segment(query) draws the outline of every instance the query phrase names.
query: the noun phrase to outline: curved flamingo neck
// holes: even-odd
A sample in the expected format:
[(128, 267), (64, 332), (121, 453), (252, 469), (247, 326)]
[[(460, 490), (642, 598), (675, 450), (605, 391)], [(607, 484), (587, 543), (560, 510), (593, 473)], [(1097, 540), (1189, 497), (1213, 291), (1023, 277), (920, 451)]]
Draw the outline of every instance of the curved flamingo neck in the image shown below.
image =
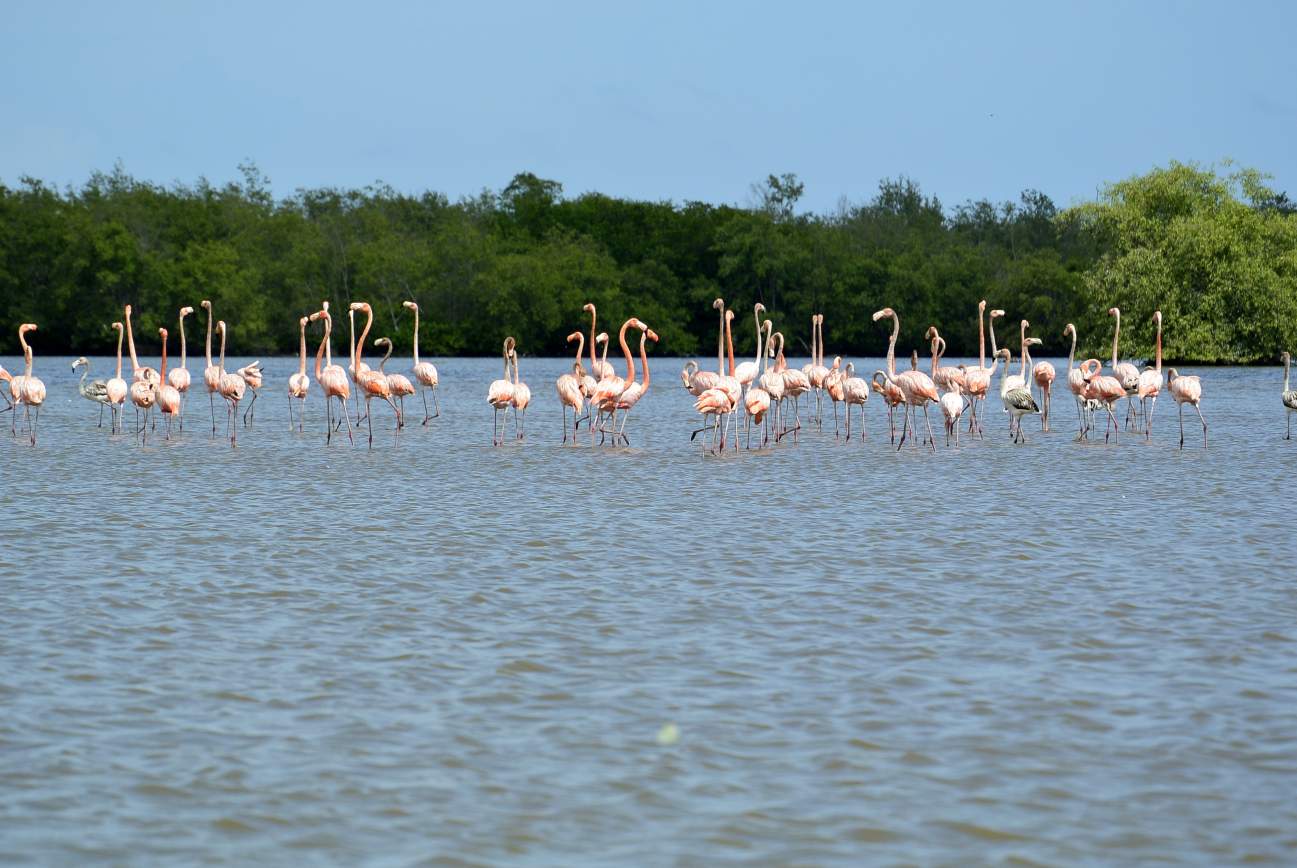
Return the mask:
[(393, 352), (393, 346), (389, 339), (387, 346), (387, 352), (381, 361), (379, 367), (380, 373), (385, 374), (385, 366)]
[(133, 372), (138, 371), (139, 367), (133, 337), (133, 333), (131, 315), (131, 311), (128, 305), (125, 314), (125, 324), (130, 358)]
[[(602, 349), (600, 362), (604, 366), (608, 365), (607, 364), (606, 360), (609, 347), (609, 342), (605, 341)], [(594, 363), (593, 356), (593, 348), (592, 351), (592, 367)]]
[(355, 368), (357, 377), (359, 376), (361, 363), (363, 355), (363, 346), (372, 325), (373, 315), (371, 307), (366, 306), (363, 310), (366, 315), (366, 323), (357, 342), (355, 352)]
[(417, 368), (420, 362), (419, 353), (419, 319), (420, 313), (417, 305), (413, 308), (414, 318), (413, 351), (413, 358), (414, 364)]
[(25, 366), (25, 376), (30, 378), (32, 371), (32, 364), (33, 362), (31, 349), (25, 338), (25, 331), (20, 330), (18, 334), (21, 347), (23, 351)]
[(772, 341), (773, 322), (768, 320), (764, 329), (765, 335), (765, 345), (761, 357), (761, 368), (763, 374), (767, 372), (769, 368), (769, 346)]
[[(213, 324), (211, 308), (209, 304), (205, 309), (207, 317), (207, 329), (205, 351), (206, 367), (212, 367), (212, 330)], [(120, 369), (118, 375), (120, 378)]]
[(305, 375), (306, 371), (307, 359), (306, 355), (307, 351), (305, 331), (306, 327), (306, 321), (304, 320), (299, 323), (300, 327), (300, 348), (299, 375)]
[(1114, 372), (1118, 363), (1118, 350), (1120, 327), (1120, 311), (1114, 308), (1115, 325), (1112, 352), (1112, 365)]
[(893, 330), (890, 338), (887, 356), (887, 365), (889, 374), (894, 377), (895, 375), (895, 348), (899, 335), (899, 317), (894, 313), (892, 314), (893, 324)]
[(732, 331), (732, 317), (727, 317), (725, 325), (726, 339), (728, 358), (728, 376), (735, 377), (735, 362)]
[(178, 326), (180, 334), (181, 352), (181, 368), (187, 368), (187, 347), (184, 320), (186, 315), (180, 314)]
[(1155, 344), (1155, 371), (1160, 374), (1162, 369), (1162, 323), (1160, 315), (1157, 321), (1157, 328)]
[(625, 379), (626, 387), (635, 382), (635, 371), (632, 354), (626, 339), (626, 333), (628, 328), (635, 322), (633, 318), (623, 323), (623, 325), (619, 331), (619, 342), (625, 357), (627, 368), (627, 375)]
[(984, 305), (979, 305), (979, 367), (985, 368), (985, 336), (984, 319), (985, 309)]
[(317, 381), (322, 382), (322, 363), (331, 323), (326, 312), (324, 331), (315, 359), (315, 374)]
[(643, 386), (641, 391), (641, 395), (647, 391), (651, 383), (646, 353), (647, 329), (641, 332), (640, 351), (640, 358), (642, 370)]

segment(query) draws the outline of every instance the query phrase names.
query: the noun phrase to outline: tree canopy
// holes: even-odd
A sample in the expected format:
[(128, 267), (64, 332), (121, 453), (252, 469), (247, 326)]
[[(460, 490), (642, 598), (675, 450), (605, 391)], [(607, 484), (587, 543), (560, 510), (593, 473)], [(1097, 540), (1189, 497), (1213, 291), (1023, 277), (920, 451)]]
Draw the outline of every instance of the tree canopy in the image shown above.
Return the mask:
[[(1217, 171), (1176, 163), (1106, 187), (1098, 199), (1060, 212), (1045, 193), (1028, 189), (1014, 202), (969, 201), (949, 209), (910, 178), (883, 179), (871, 200), (819, 215), (796, 211), (804, 186), (794, 173), (773, 174), (753, 188), (749, 206), (637, 201), (590, 193), (567, 197), (560, 182), (520, 172), (500, 191), (452, 202), (438, 192), (402, 193), (380, 183), (361, 189), (310, 188), (278, 201), (256, 166), (244, 165), (238, 182), (159, 185), (132, 177), (120, 167), (62, 191), (30, 177), (0, 188), (0, 352), (14, 352), (19, 322), (38, 322), (41, 352), (107, 353), (114, 347), (110, 324), (128, 301), (136, 310), (137, 340), (151, 354), (159, 325), (173, 328), (178, 307), (210, 297), (238, 353), (295, 352), (298, 317), (329, 299), (336, 310), (357, 299), (373, 303), (379, 331), (408, 349), (413, 324), (399, 302), (414, 298), (422, 308), (422, 346), (429, 355), (492, 354), (508, 332), (527, 354), (563, 354), (565, 335), (583, 324), (581, 305), (593, 300), (610, 329), (634, 314), (661, 334), (663, 351), (681, 355), (711, 351), (717, 324), (709, 302), (718, 295), (741, 312), (760, 300), (786, 335), (792, 352), (806, 352), (812, 313), (823, 312), (829, 353), (881, 355), (888, 333), (869, 319), (875, 309), (890, 305), (902, 316), (901, 348), (920, 348), (928, 325), (939, 327), (952, 355), (976, 352), (978, 300), (1006, 309), (1010, 324), (1028, 318), (1047, 352), (1065, 352), (1063, 324), (1076, 321), (1089, 352), (1111, 339), (1107, 307), (1120, 305), (1131, 328), (1127, 355), (1151, 353), (1151, 312), (1164, 310), (1168, 356), (1214, 362), (1263, 360), (1293, 343), (1297, 309), (1297, 210), (1255, 170)], [(741, 352), (752, 346), (752, 330), (742, 318), (735, 338)]]

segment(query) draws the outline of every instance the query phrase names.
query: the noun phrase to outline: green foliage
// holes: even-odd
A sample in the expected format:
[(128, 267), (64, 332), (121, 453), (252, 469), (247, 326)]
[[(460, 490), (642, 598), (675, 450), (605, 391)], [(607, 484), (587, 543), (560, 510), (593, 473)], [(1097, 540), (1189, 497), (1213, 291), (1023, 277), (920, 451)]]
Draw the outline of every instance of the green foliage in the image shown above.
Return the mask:
[(1268, 188), (1262, 174), (1247, 169), (1218, 174), (1214, 169), (1172, 162), (1168, 167), (1106, 186), (1098, 201), (1073, 208), (1058, 219), (1094, 237), (1102, 252), (1084, 274), (1082, 288), (1087, 314), (1082, 335), (1088, 349), (1100, 353), (1110, 345), (1112, 322), (1105, 314), (1112, 305), (1123, 310), (1122, 342), (1125, 356), (1149, 357), (1153, 351), (1152, 310), (1162, 309), (1164, 320), (1164, 352), (1167, 358), (1208, 362), (1252, 362), (1273, 360), (1282, 348), (1292, 346), (1297, 335), (1297, 216), (1287, 205), (1287, 197)]
[[(753, 352), (752, 303), (762, 302), (787, 338), (790, 354), (808, 352), (811, 314), (823, 311), (828, 354), (882, 354), (889, 329), (871, 320), (872, 311), (890, 305), (902, 315), (901, 354), (920, 348), (928, 325), (939, 327), (953, 356), (976, 353), (978, 300), (1007, 309), (1000, 343), (1016, 347), (1017, 320), (1027, 318), (1048, 352), (1066, 352), (1061, 327), (1075, 320), (1090, 350), (1106, 347), (1112, 333), (1107, 307), (1123, 307), (1125, 356), (1151, 354), (1150, 315), (1157, 305), (1165, 312), (1168, 355), (1210, 361), (1266, 359), (1292, 341), (1297, 309), (1297, 209), (1253, 170), (1226, 175), (1179, 164), (1109, 186), (1098, 201), (1059, 214), (1047, 195), (1027, 189), (1016, 203), (968, 202), (948, 210), (908, 178), (884, 179), (872, 200), (822, 215), (796, 212), (805, 187), (795, 174), (770, 175), (752, 188), (751, 207), (623, 200), (592, 192), (567, 199), (559, 182), (521, 172), (502, 189), (452, 203), (439, 193), (404, 194), (387, 187), (304, 189), (278, 202), (257, 166), (244, 164), (237, 183), (163, 187), (131, 178), (121, 167), (92, 175), (80, 189), (55, 190), (30, 177), (0, 188), (0, 352), (14, 352), (18, 322), (37, 321), (39, 352), (112, 352), (112, 323), (128, 302), (134, 306), (137, 344), (145, 357), (157, 355), (157, 327), (174, 328), (177, 308), (207, 298), (229, 326), (232, 353), (296, 352), (298, 319), (328, 299), (336, 312), (355, 299), (372, 303), (377, 334), (392, 337), (399, 353), (408, 351), (414, 322), (400, 302), (414, 298), (421, 306), (421, 347), (426, 355), (495, 354), (505, 333), (515, 334), (525, 354), (566, 354), (565, 336), (588, 323), (580, 307), (594, 301), (610, 334), (629, 316), (641, 317), (661, 335), (659, 353), (711, 355), (718, 324), (710, 302), (720, 295), (736, 310), (736, 354)], [(201, 343), (202, 315), (190, 322), (191, 345)]]

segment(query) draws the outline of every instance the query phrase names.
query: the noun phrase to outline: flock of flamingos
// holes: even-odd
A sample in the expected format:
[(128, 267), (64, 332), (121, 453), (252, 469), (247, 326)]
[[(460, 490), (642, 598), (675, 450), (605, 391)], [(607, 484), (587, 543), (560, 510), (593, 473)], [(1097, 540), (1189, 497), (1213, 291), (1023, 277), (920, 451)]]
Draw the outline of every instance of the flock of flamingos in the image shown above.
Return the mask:
[[(894, 359), (900, 319), (890, 307), (875, 312), (872, 320), (892, 319), (885, 369), (875, 370), (869, 381), (855, 375), (855, 364), (836, 356), (831, 367), (824, 365), (822, 314), (812, 316), (812, 361), (799, 370), (786, 365), (783, 335), (755, 304), (756, 358), (734, 364), (733, 313), (719, 297), (712, 305), (719, 315), (716, 371), (706, 370), (690, 360), (680, 376), (703, 420), (690, 439), (702, 434), (704, 452), (739, 447), (738, 415), (743, 410), (748, 449), (756, 426), (762, 448), (801, 431), (801, 396), (815, 399), (809, 420), (822, 427), (824, 397), (833, 405), (836, 438), (843, 436), (837, 405), (844, 405), (846, 442), (852, 438), (852, 409), (858, 407), (863, 437), (864, 408), (872, 393), (878, 393), (887, 411), (892, 443), (919, 445), (918, 411), (924, 415), (923, 444), (936, 450), (928, 406), (935, 403), (942, 413), (947, 443), (959, 443), (962, 416), (968, 412), (968, 434), (981, 437), (985, 402), (1000, 364), (999, 392), (1014, 443), (1026, 442), (1021, 419), (1040, 414), (1042, 430), (1049, 432), (1051, 390), (1057, 372), (1049, 362), (1031, 363), (1030, 347), (1043, 341), (1026, 335), (1031, 323), (1020, 322), (1020, 366), (1015, 374), (1011, 350), (997, 347), (994, 322), (1005, 313), (979, 302), (979, 364), (942, 366), (945, 343), (935, 326), (926, 330), (932, 356), (929, 373), (920, 370), (917, 350), (908, 370), (897, 372)], [(385, 336), (373, 343), (387, 350), (376, 371), (362, 361), (363, 352), (374, 318), (369, 303), (353, 302), (349, 309), (349, 368), (333, 364), (329, 304), (300, 320), (300, 368), (288, 379), (289, 420), (301, 433), (310, 379), (307, 373), (307, 325), (323, 320), (323, 332), (315, 358), (314, 375), (325, 396), (327, 444), (345, 421), (349, 440), (354, 426), (367, 422), (369, 442), (373, 443), (371, 401), (377, 397), (391, 409), (397, 430), (404, 426), (404, 398), (419, 392), (424, 402), (424, 426), (439, 413), (437, 368), (419, 358), (419, 307), (413, 300), (402, 302), (414, 315), (413, 378), (385, 371), (393, 346)], [(584, 305), (590, 317), (589, 372), (585, 371), (586, 334), (571, 332), (566, 341), (578, 343), (571, 370), (554, 384), (563, 410), (563, 442), (575, 444), (583, 421), (592, 441), (630, 444), (626, 429), (631, 412), (651, 387), (646, 342), (658, 342), (658, 334), (634, 316), (623, 323), (617, 338), (626, 363), (626, 376), (618, 376), (607, 360), (609, 334), (597, 331), (596, 306)], [(1121, 428), (1115, 408), (1126, 399), (1126, 429), (1142, 427), (1145, 439), (1151, 438), (1155, 404), (1165, 386), (1179, 409), (1181, 449), (1184, 444), (1184, 406), (1192, 406), (1202, 424), (1204, 448), (1208, 429), (1200, 407), (1203, 392), (1200, 378), (1162, 370), (1162, 314), (1155, 310), (1156, 348), (1154, 364), (1143, 369), (1119, 360), (1120, 309), (1110, 308), (1114, 323), (1111, 375), (1102, 375), (1103, 363), (1094, 357), (1075, 364), (1077, 329), (1069, 322), (1062, 335), (1072, 337), (1066, 382), (1077, 407), (1078, 441), (1090, 437), (1096, 412), (1105, 412), (1104, 439), (1115, 441)], [(86, 383), (90, 362), (81, 356), (72, 368), (84, 367), (78, 391), (89, 400), (110, 409), (110, 431), (121, 432), (127, 398), (137, 408), (134, 434), (144, 443), (155, 407), (164, 419), (169, 439), (174, 421), (183, 429), (183, 413), (190, 387), (184, 321), (194, 308), (179, 309), (180, 365), (167, 370), (168, 329), (159, 328), (162, 346), (160, 370), (138, 364), (131, 322), (132, 307), (125, 305), (123, 322), (111, 323), (118, 336), (114, 378)], [(264, 378), (258, 361), (231, 372), (225, 369), (226, 322), (212, 320), (212, 303), (202, 300), (207, 319), (205, 386), (209, 396), (213, 436), (216, 430), (215, 396), (226, 402), (226, 432), (235, 445), (239, 404), (252, 392), (241, 419), (250, 426)], [(523, 439), (531, 392), (520, 376), (516, 340), (507, 336), (502, 347), (503, 376), (489, 385), (487, 399), (494, 411), (492, 445), (502, 445), (508, 423), (499, 414), (513, 410), (515, 438)], [(9, 383), (3, 412), (12, 412), (11, 433), (16, 438), (18, 410), (23, 412), (27, 437), (33, 446), (46, 387), (33, 373), (33, 353), (26, 337), (38, 327), (26, 322), (17, 328), (26, 370), (14, 376), (0, 366), (0, 381)], [(1283, 401), (1291, 439), (1291, 416), (1297, 412), (1297, 391), (1289, 388), (1290, 354), (1284, 351)], [(626, 337), (629, 329), (639, 329), (640, 381)], [(132, 372), (129, 384), (122, 376), (122, 337), (127, 343)], [(212, 364), (213, 330), (220, 335), (219, 359)], [(989, 367), (984, 345), (989, 320), (991, 352)], [(357, 339), (355, 313), (367, 316)], [(429, 414), (427, 394), (431, 390), (436, 413)], [(899, 441), (894, 417), (901, 410)], [(340, 416), (334, 418), (333, 399), (337, 398)], [(354, 400), (355, 422), (346, 402)]]

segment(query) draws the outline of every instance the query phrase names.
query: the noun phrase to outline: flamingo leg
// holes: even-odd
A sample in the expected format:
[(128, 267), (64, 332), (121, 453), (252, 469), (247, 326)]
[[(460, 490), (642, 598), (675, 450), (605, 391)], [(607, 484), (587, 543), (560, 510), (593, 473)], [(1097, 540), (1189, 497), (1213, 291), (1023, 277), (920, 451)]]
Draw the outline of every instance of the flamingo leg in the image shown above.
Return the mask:
[(372, 419), (370, 413), (370, 398), (367, 394), (365, 417), (368, 422), (368, 445), (372, 450)]
[(1178, 403), (1179, 413), (1179, 420), (1180, 434), (1179, 447), (1183, 449), (1184, 438), (1183, 423), (1183, 403)]
[(1145, 414), (1146, 430), (1146, 442), (1151, 438), (1151, 430), (1153, 415), (1155, 408), (1157, 397), (1155, 394), (1151, 398)]
[[(421, 425), (427, 426), (429, 419), (429, 415), (427, 401), (427, 388), (421, 386), (420, 391), (425, 411), (425, 417)], [(566, 428), (565, 433), (566, 435)]]
[(437, 393), (437, 389), (435, 386), (432, 390), (433, 394), (435, 412), (432, 418), (436, 418), (440, 416), (439, 401)]
[(25, 404), (25, 411), (30, 439), (30, 443), (33, 448), (36, 444), (36, 422), (38, 422), (40, 406), (37, 406), (36, 421), (33, 421), (30, 416), (31, 409), (30, 404)]
[(287, 395), (289, 413), (289, 423), (288, 430), (292, 431), (294, 426), (293, 410), (292, 405), (292, 396), (291, 395)]
[[(345, 398), (343, 396), (339, 396), (339, 400), (342, 407), (343, 414), (346, 419), (348, 435), (350, 444), (354, 445), (354, 438), (352, 435), (352, 424), (349, 417), (347, 415), (347, 410)], [(358, 421), (355, 427), (358, 427)]]
[(1207, 424), (1204, 419), (1199, 406), (1196, 403), (1193, 405), (1195, 410), (1198, 414), (1203, 427), (1204, 447), (1205, 449), (1207, 445)]
[(209, 405), (211, 410), (212, 428), (212, 435), (214, 436), (216, 432), (216, 425), (214, 413), (214, 390), (209, 389)]

